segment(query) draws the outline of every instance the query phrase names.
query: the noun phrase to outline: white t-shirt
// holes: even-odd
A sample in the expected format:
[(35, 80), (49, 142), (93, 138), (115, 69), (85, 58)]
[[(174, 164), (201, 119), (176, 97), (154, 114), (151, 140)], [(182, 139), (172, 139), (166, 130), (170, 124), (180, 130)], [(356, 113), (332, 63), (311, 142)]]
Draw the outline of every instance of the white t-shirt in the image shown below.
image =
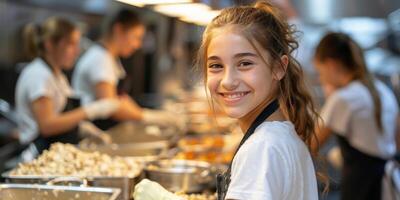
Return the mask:
[(37, 58), (25, 67), (18, 79), (15, 96), (16, 100), (16, 109), (19, 120), (18, 121), (18, 126), (20, 134), (20, 141), (25, 144), (34, 140), (39, 134), (37, 124), (32, 111), (32, 102), (41, 97), (47, 97), (51, 99), (53, 103), (55, 113), (62, 112), (67, 102), (67, 98), (72, 95), (72, 91), (70, 87), (67, 79), (63, 74), (55, 75), (47, 64), (40, 58)]
[(366, 154), (383, 158), (389, 158), (394, 155), (396, 151), (395, 134), (396, 121), (398, 113), (398, 106), (394, 94), (381, 81), (375, 81), (375, 85), (380, 95), (382, 114), (382, 119), (383, 131), (379, 130), (375, 119), (373, 99), (367, 88), (360, 81), (353, 81), (348, 85), (333, 93), (327, 100), (321, 112), (321, 116), (326, 126), (332, 129), (337, 134), (346, 137), (351, 145), (358, 150)]
[(111, 84), (117, 86), (119, 80), (125, 77), (125, 72), (121, 64), (118, 59), (114, 58), (105, 48), (97, 44), (95, 44), (87, 50), (84, 54), (78, 61), (72, 76), (72, 85), (76, 93), (81, 99), (82, 106), (92, 102), (96, 100), (95, 88), (96, 84), (102, 82), (106, 82)]
[(275, 122), (263, 122), (240, 148), (233, 161), (231, 175), (231, 182), (225, 199), (248, 200), (318, 200), (318, 193), (314, 166), (309, 152), (302, 140), (297, 135), (292, 123), (287, 121), (283, 122), (273, 121)]

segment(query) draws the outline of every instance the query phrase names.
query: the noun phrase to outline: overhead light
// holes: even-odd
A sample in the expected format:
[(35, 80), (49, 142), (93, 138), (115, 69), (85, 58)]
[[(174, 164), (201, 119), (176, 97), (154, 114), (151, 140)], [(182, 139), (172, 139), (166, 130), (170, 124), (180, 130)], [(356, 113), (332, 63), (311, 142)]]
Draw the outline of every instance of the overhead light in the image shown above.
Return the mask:
[(173, 4), (186, 3), (190, 3), (193, 1), (191, 0), (115, 0), (117, 1), (128, 4), (140, 7), (142, 7), (146, 5), (150, 5), (167, 4)]
[(197, 15), (201, 13), (206, 12), (211, 10), (210, 7), (204, 4), (200, 3), (188, 3), (184, 4), (178, 4), (160, 5), (156, 5), (154, 8), (155, 11), (159, 12), (168, 16), (175, 17), (184, 17), (193, 15)]
[(180, 20), (187, 22), (196, 24), (201, 26), (205, 26), (209, 24), (212, 20), (214, 18), (221, 13), (220, 12), (219, 10), (209, 10), (197, 14), (195, 15), (189, 15), (181, 17)]
[(125, 3), (139, 7), (142, 7), (150, 4), (155, 11), (171, 17), (176, 17), (183, 21), (203, 26), (207, 25), (214, 18), (221, 12), (216, 10), (212, 10), (208, 5), (201, 3), (193, 3), (194, 0), (115, 0), (117, 1)]

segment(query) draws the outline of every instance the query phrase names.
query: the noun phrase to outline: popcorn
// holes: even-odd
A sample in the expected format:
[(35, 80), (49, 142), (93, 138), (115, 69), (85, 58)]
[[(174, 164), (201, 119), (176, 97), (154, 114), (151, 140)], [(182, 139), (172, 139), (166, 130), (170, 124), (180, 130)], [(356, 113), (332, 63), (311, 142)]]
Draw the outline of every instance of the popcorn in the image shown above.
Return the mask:
[(15, 169), (11, 171), (11, 175), (34, 175), (57, 176), (78, 176), (82, 177), (93, 176), (109, 176), (118, 177), (122, 176), (135, 177), (141, 172), (141, 165), (136, 161), (132, 159), (121, 157), (112, 157), (108, 155), (97, 152), (89, 152), (81, 151), (71, 144), (53, 143), (49, 150), (45, 150), (38, 158), (30, 162), (21, 164)]

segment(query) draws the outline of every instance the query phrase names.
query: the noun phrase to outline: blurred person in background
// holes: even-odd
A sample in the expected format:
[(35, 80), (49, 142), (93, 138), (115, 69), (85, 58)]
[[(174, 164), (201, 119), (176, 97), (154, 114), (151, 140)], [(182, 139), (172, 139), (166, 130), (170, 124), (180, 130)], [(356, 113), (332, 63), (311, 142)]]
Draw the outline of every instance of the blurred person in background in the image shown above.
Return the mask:
[(125, 58), (130, 56), (138, 49), (142, 46), (142, 40), (145, 34), (145, 26), (139, 17), (135, 12), (128, 10), (121, 10), (109, 19), (107, 22), (101, 38), (99, 42), (88, 49), (78, 61), (72, 77), (72, 84), (74, 89), (81, 98), (82, 105), (85, 105), (98, 99), (111, 98), (119, 98), (121, 101), (120, 109), (111, 116), (113, 117), (103, 120), (96, 120), (94, 123), (104, 131), (116, 125), (121, 121), (140, 120), (146, 123), (162, 125), (168, 126), (172, 125), (180, 126), (181, 120), (177, 120), (177, 116), (165, 111), (143, 109), (130, 97), (118, 90), (119, 81), (125, 77), (126, 73), (119, 59), (121, 57)]
[[(341, 33), (330, 33), (325, 35), (317, 46), (314, 59), (315, 66), (320, 76), (320, 80), (326, 97), (326, 101), (321, 111), (323, 124), (319, 129), (317, 136), (318, 142), (322, 145), (334, 133), (337, 137), (343, 160), (341, 184), (341, 200), (376, 200), (381, 199), (381, 181), (383, 176), (386, 161), (392, 158), (396, 152), (395, 132), (398, 113), (398, 106), (393, 92), (385, 85), (370, 74), (366, 65), (362, 49), (348, 35)], [(319, 149), (315, 141), (314, 150)]]
[(26, 51), (33, 60), (24, 68), (18, 80), (16, 88), (16, 108), (19, 120), (18, 121), (21, 143), (30, 145), (22, 154), (23, 160), (31, 160), (44, 150), (49, 148), (50, 144), (56, 142), (71, 143), (75, 143), (79, 142), (78, 127), (83, 120), (92, 120), (98, 118), (103, 118), (108, 116), (118, 109), (119, 105), (118, 101), (111, 99), (106, 99), (79, 107), (79, 101), (71, 98), (73, 94), (69, 84), (62, 70), (70, 70), (72, 67), (79, 53), (79, 43), (81, 34), (77, 27), (69, 21), (63, 18), (51, 17), (39, 25), (30, 24), (25, 27), (24, 32), (24, 42)]

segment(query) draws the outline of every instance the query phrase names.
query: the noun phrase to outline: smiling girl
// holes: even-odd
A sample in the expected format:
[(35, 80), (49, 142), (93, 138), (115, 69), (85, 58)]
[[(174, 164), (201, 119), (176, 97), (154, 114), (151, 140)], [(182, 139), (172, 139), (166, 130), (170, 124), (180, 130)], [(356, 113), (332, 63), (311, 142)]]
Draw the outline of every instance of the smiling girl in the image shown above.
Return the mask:
[[(305, 86), (301, 66), (290, 54), (299, 46), (294, 38), (294, 31), (281, 16), (275, 7), (265, 1), (261, 1), (252, 6), (242, 6), (225, 9), (207, 27), (204, 33), (198, 59), (200, 65), (203, 69), (206, 83), (213, 103), (220, 107), (228, 116), (237, 119), (242, 130), (245, 134), (230, 166), (226, 173), (217, 177), (217, 185), (218, 199), (253, 200), (257, 199), (270, 200), (311, 200), (318, 199), (315, 171), (309, 149), (311, 139), (314, 135), (315, 123), (318, 117), (315, 111), (311, 97)], [(156, 199), (177, 199), (170, 194), (164, 191), (158, 184), (145, 180), (136, 187), (135, 200)]]

